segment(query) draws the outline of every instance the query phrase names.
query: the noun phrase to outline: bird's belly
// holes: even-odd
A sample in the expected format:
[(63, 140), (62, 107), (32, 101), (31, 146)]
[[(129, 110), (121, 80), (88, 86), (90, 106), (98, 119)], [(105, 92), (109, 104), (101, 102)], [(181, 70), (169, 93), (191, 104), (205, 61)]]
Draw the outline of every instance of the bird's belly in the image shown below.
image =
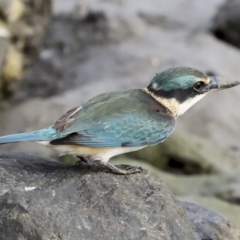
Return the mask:
[(133, 147), (101, 147), (103, 148), (97, 147), (90, 147), (78, 145), (48, 145), (52, 148), (61, 154), (71, 154), (81, 156), (88, 156), (93, 160), (99, 160), (103, 162), (107, 162), (111, 157), (121, 154), (125, 153), (139, 150), (147, 146)]

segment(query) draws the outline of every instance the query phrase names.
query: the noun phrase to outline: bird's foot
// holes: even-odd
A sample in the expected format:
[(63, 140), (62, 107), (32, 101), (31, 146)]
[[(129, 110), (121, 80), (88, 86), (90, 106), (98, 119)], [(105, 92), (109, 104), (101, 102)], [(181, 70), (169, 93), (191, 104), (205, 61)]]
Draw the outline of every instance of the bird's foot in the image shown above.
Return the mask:
[(76, 165), (82, 165), (91, 167), (97, 169), (101, 171), (107, 172), (124, 175), (138, 173), (142, 171), (142, 169), (141, 167), (137, 167), (126, 165), (121, 165), (125, 168), (120, 168), (107, 162), (108, 163), (103, 163), (99, 161), (95, 161), (94, 163), (86, 157), (82, 156), (77, 156), (79, 159), (80, 160), (76, 162)]
[(141, 167), (127, 166), (123, 169), (109, 163), (102, 163), (98, 166), (104, 171), (113, 173), (118, 174), (124, 175), (138, 173), (142, 171), (142, 168)]
[(80, 160), (76, 162), (75, 165), (81, 165), (88, 166), (92, 166), (95, 164), (93, 162), (86, 157), (82, 156), (77, 156), (79, 159)]

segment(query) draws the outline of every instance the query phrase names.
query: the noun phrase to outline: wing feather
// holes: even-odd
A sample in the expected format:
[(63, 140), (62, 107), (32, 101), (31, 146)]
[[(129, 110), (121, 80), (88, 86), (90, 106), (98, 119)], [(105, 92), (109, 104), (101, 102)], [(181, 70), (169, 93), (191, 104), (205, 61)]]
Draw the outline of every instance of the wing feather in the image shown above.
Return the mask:
[(110, 120), (103, 122), (89, 122), (86, 124), (81, 123), (81, 128), (77, 131), (62, 138), (55, 140), (50, 143), (54, 144), (74, 144), (95, 147), (134, 147), (146, 145), (153, 145), (160, 142), (164, 141), (173, 131), (175, 126), (175, 119), (169, 115), (161, 113), (150, 114), (134, 112), (129, 114), (118, 116), (115, 119), (111, 118)]
[(165, 107), (162, 106), (146, 93), (141, 90), (129, 90), (124, 92), (112, 92), (101, 94), (95, 97), (82, 106), (79, 106), (70, 110), (57, 121), (53, 126), (57, 131), (57, 137), (50, 143), (55, 144), (74, 144), (95, 147), (134, 147), (146, 145), (152, 145), (161, 142), (171, 134), (175, 126), (175, 119), (168, 112)]

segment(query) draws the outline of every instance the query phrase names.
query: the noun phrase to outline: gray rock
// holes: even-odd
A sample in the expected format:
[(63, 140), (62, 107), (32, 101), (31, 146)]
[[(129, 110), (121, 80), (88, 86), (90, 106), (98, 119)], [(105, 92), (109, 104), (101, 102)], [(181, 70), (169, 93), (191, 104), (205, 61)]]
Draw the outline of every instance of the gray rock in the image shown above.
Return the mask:
[[(180, 200), (183, 201), (191, 202), (216, 212), (227, 218), (230, 222), (240, 229), (240, 221), (239, 194), (239, 172), (235, 175), (215, 174), (217, 175), (204, 174), (187, 176), (168, 173), (158, 169), (152, 165), (148, 163), (137, 160), (118, 157), (120, 158), (110, 161), (114, 164), (126, 164), (134, 166), (140, 166), (144, 169), (146, 169), (163, 181), (171, 192)], [(237, 203), (232, 205), (232, 202)]]
[[(126, 42), (130, 40), (147, 42), (147, 46), (152, 46), (151, 39), (148, 38), (150, 26), (155, 25), (166, 30), (179, 29), (182, 25), (181, 32), (183, 33), (190, 29), (201, 29), (210, 22), (211, 17), (214, 15), (217, 7), (223, 0), (214, 0), (210, 3), (206, 0), (202, 2), (181, 0), (178, 4), (174, 3), (170, 3), (166, 0), (152, 0), (149, 2), (138, 4), (137, 1), (130, 0), (112, 2), (97, 0), (81, 1), (73, 0), (69, 1), (55, 0), (53, 3), (53, 13), (55, 14), (50, 23), (41, 51), (40, 58), (36, 61), (32, 72), (26, 76), (22, 82), (21, 88), (15, 96), (17, 102), (23, 98), (36, 96), (47, 97), (76, 87), (90, 82), (103, 80), (104, 85), (106, 76), (116, 81), (115, 85), (117, 86), (119, 81), (119, 77), (124, 78), (133, 73), (135, 75), (135, 71), (145, 71), (149, 67), (158, 68), (162, 62), (160, 46), (154, 46), (152, 50), (148, 49), (143, 55), (141, 49), (146, 49), (145, 45), (137, 47), (135, 41), (133, 46), (124, 46)], [(84, 18), (73, 15), (72, 12), (82, 6), (86, 11)], [(191, 14), (191, 22), (188, 14), (171, 14), (175, 11), (184, 13), (186, 10), (186, 5), (188, 5), (187, 11)], [(166, 33), (160, 33), (160, 36), (153, 36), (154, 39), (162, 38)], [(170, 48), (171, 42), (168, 47), (164, 46), (163, 49)], [(153, 69), (153, 75), (158, 70)], [(149, 22), (149, 17), (154, 19)], [(119, 4), (122, 8), (119, 12)], [(89, 15), (91, 15), (91, 21), (89, 21)], [(156, 49), (160, 50), (156, 55)], [(162, 39), (165, 43), (169, 41)], [(205, 7), (207, 1), (208, 8)], [(152, 25), (152, 21), (157, 23)], [(167, 58), (172, 57), (167, 54)], [(139, 76), (135, 76), (136, 81)], [(204, 8), (204, 14), (201, 13)]]
[[(106, 11), (109, 17), (113, 21), (120, 18), (126, 18), (131, 22), (132, 17), (139, 15), (150, 24), (155, 23), (160, 27), (168, 27), (173, 28), (181, 26), (185, 28), (191, 29), (198, 28), (204, 29), (209, 23), (212, 17), (216, 13), (217, 7), (225, 0), (211, 0), (213, 1), (204, 0), (200, 1), (196, 0), (178, 0), (178, 2), (165, 0), (151, 0), (147, 1), (129, 0), (103, 1), (99, 0), (88, 0), (89, 9), (97, 11)], [(58, 0), (60, 4), (61, 1)]]
[(177, 129), (165, 142), (151, 147), (145, 148), (139, 151), (133, 152), (126, 154), (132, 158), (139, 159), (146, 161), (152, 164), (157, 167), (169, 172), (180, 174), (188, 174), (186, 175), (200, 174), (221, 173), (233, 175), (235, 171), (238, 175), (240, 169), (240, 165), (239, 156), (232, 154), (227, 150), (221, 149), (215, 145), (208, 141), (203, 138), (199, 138), (193, 135), (188, 133), (183, 129)]
[(195, 231), (183, 208), (167, 189), (165, 185), (146, 171), (140, 174), (124, 176), (105, 173), (63, 165), (52, 161), (23, 154), (0, 153), (0, 174), (1, 178), (0, 201), (0, 239), (74, 239), (131, 239), (194, 240), (200, 239)]
[(194, 203), (195, 204), (211, 210), (220, 214), (229, 220), (231, 224), (229, 225), (233, 226), (233, 225), (237, 227), (239, 233), (240, 225), (240, 209), (238, 205), (236, 204), (231, 204), (225, 201), (219, 199), (215, 197), (203, 196), (193, 196), (190, 192), (189, 195), (182, 196), (178, 196), (177, 198), (182, 201)]
[(4, 38), (0, 37), (0, 71), (2, 71), (2, 67), (4, 63), (4, 60), (7, 48), (7, 40)]
[(1, 40), (0, 43), (0, 59), (3, 59), (3, 66), (0, 70), (0, 90), (1, 98), (7, 98), (18, 89), (18, 84), (25, 72), (29, 70), (30, 67), (35, 59), (41, 44), (47, 26), (51, 15), (51, 0), (47, 0), (43, 1), (39, 0), (0, 0), (0, 13), (1, 17), (0, 22), (0, 33), (1, 37), (5, 38), (7, 44), (3, 45)]
[(240, 1), (238, 0), (227, 0), (221, 7), (216, 15), (213, 20), (212, 26), (212, 30), (215, 35), (220, 39), (229, 43), (237, 47), (240, 47), (240, 28), (239, 24), (240, 18)]
[(186, 210), (188, 215), (194, 224), (195, 224), (196, 230), (199, 234), (201, 239), (214, 240), (239, 240), (240, 236), (240, 232), (238, 230), (231, 226), (230, 222), (226, 219), (220, 215), (214, 212), (202, 207), (196, 205), (192, 203), (184, 202), (182, 204)]
[[(166, 185), (171, 192), (176, 196), (194, 196), (201, 197), (199, 196), (217, 197), (226, 201), (238, 203), (240, 192), (239, 185), (240, 185), (239, 170), (234, 175), (232, 171), (231, 175), (227, 173), (223, 174), (203, 174), (205, 173), (198, 174), (191, 172), (185, 173), (180, 171), (176, 172), (167, 172), (156, 167), (152, 164), (129, 158), (124, 158), (120, 156), (115, 158), (110, 161), (114, 164), (126, 164), (135, 166), (138, 165), (143, 168), (148, 170), (161, 179)], [(239, 219), (240, 221), (240, 214)]]

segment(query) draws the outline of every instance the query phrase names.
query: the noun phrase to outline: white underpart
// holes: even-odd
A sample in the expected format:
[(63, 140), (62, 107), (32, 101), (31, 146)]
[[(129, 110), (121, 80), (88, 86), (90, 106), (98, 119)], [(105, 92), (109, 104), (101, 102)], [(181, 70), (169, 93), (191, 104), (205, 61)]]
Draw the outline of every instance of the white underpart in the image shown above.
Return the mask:
[(147, 146), (133, 147), (91, 147), (79, 145), (52, 145), (47, 141), (39, 141), (39, 143), (50, 147), (56, 151), (61, 155), (70, 154), (78, 156), (83, 156), (90, 157), (91, 160), (99, 160), (104, 163), (114, 156), (129, 152), (136, 151), (137, 151)]
[(98, 160), (104, 163), (108, 162), (108, 160), (114, 156), (129, 152), (136, 151), (145, 147), (146, 146), (136, 147), (91, 147), (87, 147), (79, 145), (55, 145), (50, 147), (62, 154), (72, 154), (78, 156), (83, 156), (90, 157), (91, 160)]
[(193, 98), (190, 98), (181, 103), (177, 100), (178, 99), (172, 98), (168, 99), (168, 98), (157, 97), (153, 95), (153, 96), (157, 101), (163, 105), (168, 109), (171, 111), (172, 115), (176, 118), (182, 115), (183, 114), (191, 107), (205, 96), (207, 94), (200, 94), (202, 95), (198, 95)]
[(204, 97), (207, 95), (205, 94), (207, 93), (198, 95), (192, 98), (190, 98), (186, 100), (182, 103), (180, 103), (177, 99), (173, 98), (164, 98), (156, 95), (152, 92), (150, 91), (146, 88), (144, 88), (143, 91), (144, 91), (150, 95), (158, 102), (164, 106), (169, 110), (171, 115), (172, 115), (176, 118), (180, 116), (186, 112), (187, 110)]
[(178, 116), (182, 115), (183, 114), (190, 108), (199, 101), (206, 96), (206, 92), (205, 94), (198, 95), (193, 98), (190, 98), (183, 102), (184, 103), (179, 104), (178, 111)]

